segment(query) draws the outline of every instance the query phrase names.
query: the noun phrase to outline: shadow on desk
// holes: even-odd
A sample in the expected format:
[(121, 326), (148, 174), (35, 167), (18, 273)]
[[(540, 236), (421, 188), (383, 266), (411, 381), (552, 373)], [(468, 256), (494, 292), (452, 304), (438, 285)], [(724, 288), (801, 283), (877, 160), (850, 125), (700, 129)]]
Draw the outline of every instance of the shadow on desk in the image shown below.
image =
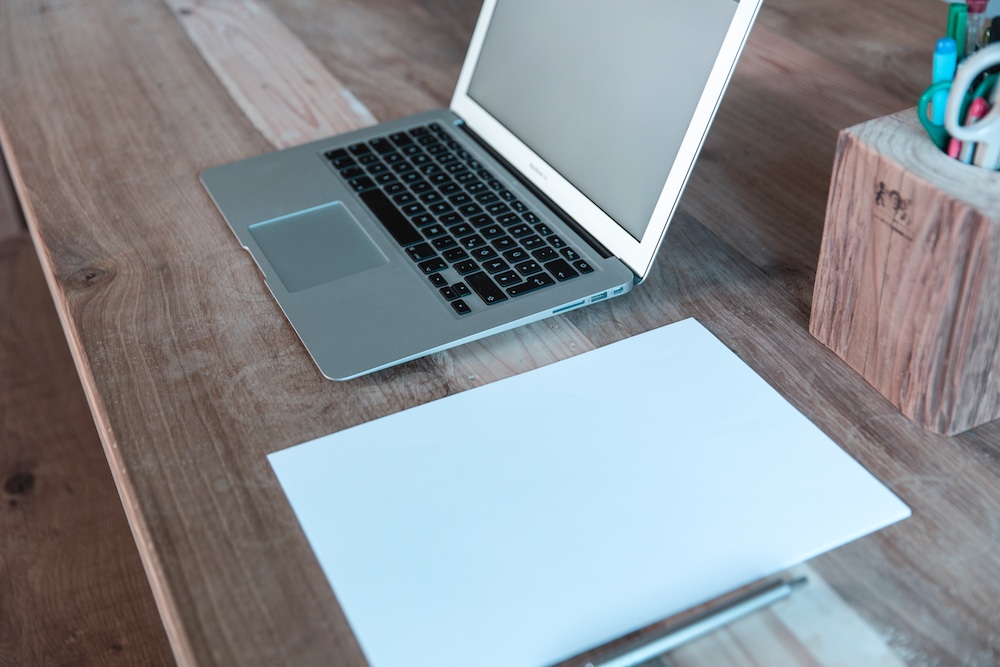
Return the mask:
[(171, 665), (174, 661), (83, 392), (33, 247), (25, 234), (0, 243), (0, 499), (0, 666), (31, 665)]

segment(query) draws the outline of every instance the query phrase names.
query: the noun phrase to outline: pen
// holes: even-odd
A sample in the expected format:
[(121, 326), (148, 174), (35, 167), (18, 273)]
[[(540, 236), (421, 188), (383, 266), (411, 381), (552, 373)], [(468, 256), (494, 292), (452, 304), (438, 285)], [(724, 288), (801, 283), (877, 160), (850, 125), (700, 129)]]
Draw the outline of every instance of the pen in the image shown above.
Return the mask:
[[(932, 75), (932, 83), (938, 83), (944, 81), (950, 81), (954, 78), (957, 66), (957, 45), (954, 39), (950, 37), (944, 37), (937, 41), (933, 58)], [(932, 122), (936, 125), (943, 125), (948, 94), (947, 90), (943, 90), (934, 94), (932, 101)]]
[(960, 61), (966, 54), (968, 9), (964, 3), (954, 2), (949, 5), (949, 11), (948, 26), (946, 35), (957, 41), (957, 57)]
[(805, 576), (791, 580), (777, 579), (766, 583), (733, 600), (708, 609), (689, 620), (667, 630), (651, 641), (645, 641), (635, 646), (630, 646), (582, 664), (582, 667), (632, 667), (677, 647), (687, 642), (724, 626), (749, 614), (788, 597), (796, 590), (808, 583)]
[(967, 28), (966, 54), (970, 55), (984, 45), (982, 40), (985, 27), (985, 13), (990, 0), (967, 0), (967, 12), (968, 10)]
[[(951, 138), (949, 142), (947, 153), (951, 157), (959, 160), (965, 164), (972, 164), (974, 153), (976, 146), (975, 142), (963, 142), (955, 138)], [(972, 102), (969, 107), (965, 121), (966, 126), (982, 118), (986, 113), (988, 109), (988, 105), (986, 101), (983, 97), (976, 97)]]

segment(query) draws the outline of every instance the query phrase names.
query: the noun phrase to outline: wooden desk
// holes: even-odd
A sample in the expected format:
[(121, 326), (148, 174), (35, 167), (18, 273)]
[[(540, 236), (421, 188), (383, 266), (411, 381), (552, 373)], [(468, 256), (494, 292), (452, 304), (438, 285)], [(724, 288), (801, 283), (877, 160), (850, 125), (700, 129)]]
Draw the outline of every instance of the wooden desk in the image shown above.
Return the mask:
[[(942, 2), (767, 0), (651, 277), (632, 295), (344, 384), (323, 381), (196, 179), (202, 169), (369, 121), (361, 106), (383, 120), (447, 103), (480, 3), (456, 1), (260, 0), (5, 0), (0, 5), (0, 121), (3, 148), (176, 657), (184, 665), (364, 665), (364, 659), (264, 457), (269, 452), (587, 350), (687, 316), (695, 316), (914, 508), (914, 518), (811, 562), (811, 566), (878, 640), (910, 664), (995, 665), (1000, 655), (1000, 422), (948, 439), (912, 426), (845, 364), (806, 333), (810, 301), (837, 129), (911, 106), (926, 82), (932, 42), (945, 28)], [(829, 664), (831, 653), (808, 638), (828, 625), (820, 618), (805, 630), (768, 611), (750, 635), (736, 629), (671, 655), (669, 664), (749, 664), (756, 650), (782, 652), (784, 664)], [(857, 637), (849, 628), (838, 641), (848, 653)]]

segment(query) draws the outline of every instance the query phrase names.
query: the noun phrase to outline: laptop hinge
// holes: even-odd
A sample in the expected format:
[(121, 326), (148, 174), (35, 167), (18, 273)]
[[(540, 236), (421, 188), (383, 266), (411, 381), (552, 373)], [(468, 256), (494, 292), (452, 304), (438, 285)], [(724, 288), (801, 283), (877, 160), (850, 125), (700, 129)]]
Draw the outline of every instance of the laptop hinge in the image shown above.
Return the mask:
[(615, 256), (609, 251), (578, 223), (514, 168), (460, 118), (455, 124), (474, 140), (477, 144), (487, 152), (505, 168), (507, 172), (513, 176), (536, 197), (599, 254), (606, 260)]

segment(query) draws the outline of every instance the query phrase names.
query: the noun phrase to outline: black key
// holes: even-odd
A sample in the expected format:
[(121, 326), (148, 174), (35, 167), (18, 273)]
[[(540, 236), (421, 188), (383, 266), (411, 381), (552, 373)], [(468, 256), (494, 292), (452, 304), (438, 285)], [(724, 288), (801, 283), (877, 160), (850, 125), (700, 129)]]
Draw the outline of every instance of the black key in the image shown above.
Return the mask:
[(449, 197), (449, 201), (456, 206), (460, 206), (469, 203), (471, 203), (472, 199), (467, 193), (463, 192), (459, 192)]
[(446, 165), (446, 171), (454, 176), (460, 180), (459, 174), (463, 172), (467, 172), (467, 168), (460, 162), (456, 162)]
[(561, 250), (563, 257), (569, 261), (574, 261), (580, 259), (580, 257), (574, 249), (568, 247)]
[(468, 254), (464, 249), (457, 247), (446, 250), (443, 254), (444, 258), (450, 263), (454, 263), (460, 260), (468, 258)]
[(427, 213), (423, 213), (412, 217), (411, 220), (413, 223), (419, 227), (422, 227), (433, 223), (436, 221), (435, 217)]
[(533, 235), (523, 239), (521, 241), (522, 246), (529, 250), (533, 250), (537, 248), (542, 247), (546, 245), (544, 240), (537, 236)]
[(441, 287), (447, 285), (447, 280), (442, 276), (438, 273), (428, 276), (430, 280), (435, 287)]
[(466, 260), (454, 264), (454, 268), (459, 274), (464, 275), (478, 270), (478, 265), (474, 261), (470, 260)]
[(573, 265), (581, 274), (591, 273), (594, 270), (592, 266), (584, 260), (581, 259), (574, 262)]
[(347, 147), (351, 154), (360, 155), (370, 153), (370, 148), (366, 144), (362, 143), (357, 143)]
[(470, 252), (472, 258), (481, 262), (495, 258), (497, 255), (496, 251), (492, 248), (488, 246), (484, 246), (475, 249)]
[(553, 247), (558, 248), (562, 248), (566, 246), (566, 243), (558, 236), (554, 236), (549, 237), (548, 241)]
[(428, 128), (421, 126), (417, 126), (419, 127), (412, 128), (409, 132), (412, 136), (417, 137), (423, 135), (428, 135)]
[(457, 244), (453, 237), (449, 236), (442, 236), (444, 237), (435, 238), (432, 242), (435, 248), (439, 250), (445, 250), (449, 248), (456, 246)]
[(508, 264), (501, 259), (498, 258), (483, 262), (483, 267), (488, 273), (493, 274), (508, 270), (510, 268)]
[(429, 204), (439, 202), (443, 200), (443, 198), (441, 194), (435, 191), (431, 190), (420, 195), (420, 199), (425, 203)]
[(463, 282), (459, 282), (452, 285), (453, 290), (461, 297), (467, 296), (471, 294), (471, 292), (467, 286)]
[(453, 208), (446, 202), (443, 201), (428, 205), (428, 209), (434, 214), (439, 215), (453, 211)]
[(572, 279), (578, 277), (579, 273), (572, 268), (564, 259), (557, 259), (544, 265), (545, 269), (555, 277), (560, 282)]
[(532, 252), (532, 256), (538, 261), (543, 263), (558, 258), (558, 255), (556, 251), (550, 247), (544, 247)]
[(455, 176), (455, 179), (460, 183), (464, 184), (468, 184), (479, 183), (478, 179), (474, 173), (467, 171), (465, 171)]
[(377, 138), (370, 141), (369, 144), (377, 152), (381, 154), (385, 154), (394, 150), (394, 148), (388, 140), (384, 138)]
[(448, 301), (452, 301), (458, 298), (458, 294), (454, 290), (452, 287), (447, 286), (439, 289), (440, 294)]
[(326, 154), (327, 159), (330, 160), (331, 164), (334, 168), (339, 169), (354, 166), (358, 163), (345, 151), (342, 149), (337, 151), (331, 151)]
[(461, 186), (455, 182), (451, 181), (440, 185), (440, 191), (446, 195), (450, 195), (455, 193), (461, 191)]
[(384, 173), (388, 171), (388, 167), (384, 164), (380, 162), (369, 164), (366, 168), (369, 174), (374, 175)]
[(484, 181), (488, 181), (493, 179), (492, 174), (488, 170), (484, 169), (480, 169), (477, 173)]
[(471, 313), (471, 308), (462, 300), (460, 299), (455, 301), (451, 302), (451, 305), (456, 312), (460, 315), (465, 315)]
[(460, 237), (470, 234), (474, 231), (472, 226), (466, 223), (461, 223), (449, 228), (450, 233)]
[(524, 283), (507, 288), (507, 293), (514, 298), (541, 288), (555, 284), (555, 282), (551, 277), (544, 273), (539, 273), (526, 279)]
[(506, 271), (493, 277), (500, 286), (505, 287), (512, 285), (521, 281), (521, 277), (514, 271)]
[(385, 192), (389, 195), (393, 195), (401, 193), (406, 191), (406, 186), (398, 181), (389, 185), (385, 188)]
[(375, 177), (375, 181), (380, 185), (387, 185), (394, 182), (397, 182), (397, 178), (394, 174), (389, 172), (379, 174)]
[(541, 221), (539, 217), (532, 212), (528, 211), (523, 213), (524, 219), (533, 224), (537, 223)]
[(524, 224), (520, 224), (514, 226), (509, 229), (510, 234), (517, 238), (523, 237), (532, 233), (532, 229), (528, 225)]
[(474, 292), (488, 305), (492, 305), (507, 300), (503, 292), (492, 280), (486, 273), (481, 271), (467, 276), (466, 280)]
[(418, 166), (429, 163), (431, 158), (425, 154), (419, 151), (419, 148), (413, 146), (409, 148), (411, 148), (419, 153), (415, 154), (411, 151), (403, 151), (410, 155), (410, 160), (411, 164)]
[(447, 269), (447, 265), (441, 258), (435, 258), (418, 264), (418, 266), (424, 273), (429, 275)]
[(361, 193), (376, 187), (375, 182), (370, 178), (366, 176), (363, 176), (347, 182), (355, 192)]
[(438, 224), (434, 224), (422, 228), (423, 235), (429, 239), (445, 235), (446, 231), (444, 227)]
[(543, 269), (533, 260), (528, 260), (516, 265), (514, 268), (522, 275), (527, 276), (541, 271)]
[(410, 186), (412, 191), (417, 194), (421, 194), (426, 192), (432, 189), (433, 187), (430, 183), (422, 179), (412, 181)]
[(407, 249), (407, 252), (412, 259), (418, 262), (426, 260), (436, 256), (436, 253), (429, 243), (421, 243)]
[(528, 212), (528, 207), (519, 200), (514, 200), (509, 202), (512, 209), (520, 213)]
[(374, 154), (369, 152), (357, 156), (357, 160), (359, 164), (364, 165), (371, 165), (379, 162), (378, 156)]
[(554, 232), (546, 224), (543, 223), (535, 225), (535, 230), (542, 236), (547, 236), (552, 234)]
[(428, 174), (430, 181), (434, 184), (440, 186), (451, 182), (450, 177), (445, 173), (439, 171), (432, 174)]
[(506, 213), (498, 216), (497, 221), (506, 226), (508, 226), (516, 223), (521, 222), (521, 217), (514, 213)]
[(491, 239), (495, 238), (504, 234), (504, 229), (500, 225), (496, 224), (492, 224), (483, 228), (481, 231), (482, 235), (487, 239)]
[(365, 174), (365, 172), (361, 167), (355, 166), (349, 166), (340, 170), (340, 174), (343, 179), (348, 180), (359, 177)]
[(474, 194), (482, 192), (486, 189), (486, 185), (480, 181), (476, 180), (466, 184), (466, 189), (470, 194)]
[(473, 203), (469, 203), (462, 206), (458, 209), (461, 214), (467, 217), (472, 217), (482, 213), (482, 209), (478, 205)]
[(390, 135), (389, 137), (396, 145), (401, 147), (410, 144), (412, 144), (412, 140), (408, 134), (404, 132), (397, 132)]
[(393, 171), (398, 174), (403, 174), (408, 172), (412, 172), (414, 168), (410, 163), (406, 162), (398, 162), (392, 166)]
[(476, 228), (491, 224), (493, 220), (490, 216), (483, 214), (471, 217), (469, 220)]
[(411, 171), (401, 175), (401, 179), (405, 182), (415, 185), (422, 183), (427, 183), (423, 179), (421, 174), (416, 171)]
[(402, 246), (412, 245), (423, 240), (421, 235), (405, 217), (401, 215), (386, 195), (379, 190), (369, 190), (361, 193), (360, 197), (398, 243)]
[(476, 196), (476, 200), (480, 203), (485, 205), (496, 202), (500, 199), (496, 194), (488, 190), (477, 195)]
[(403, 192), (393, 197), (394, 202), (399, 205), (403, 205), (411, 203), (415, 201), (416, 197), (412, 193), (408, 192)]
[(451, 213), (446, 213), (440, 216), (439, 219), (442, 224), (448, 225), (452, 225), (461, 222), (463, 219), (461, 215), (454, 212), (449, 212)]
[(401, 207), (402, 212), (408, 216), (415, 216), (422, 213), (426, 213), (426, 209), (421, 204), (417, 203), (411, 203)]
[(492, 241), (492, 245), (499, 251), (505, 251), (517, 247), (516, 242), (509, 236), (503, 236)]
[(447, 152), (447, 148), (439, 142), (435, 141), (435, 142), (427, 145), (426, 149), (431, 155), (436, 155)]
[(504, 258), (513, 263), (517, 263), (529, 259), (528, 252), (520, 248), (514, 248), (503, 253)]
[(468, 250), (472, 250), (486, 244), (485, 240), (480, 236), (475, 234), (460, 239), (460, 243)]
[(515, 196), (510, 190), (504, 189), (499, 192), (500, 199), (501, 198), (509, 203), (511, 203), (516, 200)]
[(412, 143), (401, 147), (402, 152), (407, 155), (412, 157), (415, 161), (417, 157), (423, 158), (423, 162), (427, 162), (427, 156), (423, 154), (422, 149), (417, 145)]
[(393, 151), (383, 155), (383, 159), (387, 164), (392, 165), (401, 162), (405, 161), (405, 157), (401, 153)]

